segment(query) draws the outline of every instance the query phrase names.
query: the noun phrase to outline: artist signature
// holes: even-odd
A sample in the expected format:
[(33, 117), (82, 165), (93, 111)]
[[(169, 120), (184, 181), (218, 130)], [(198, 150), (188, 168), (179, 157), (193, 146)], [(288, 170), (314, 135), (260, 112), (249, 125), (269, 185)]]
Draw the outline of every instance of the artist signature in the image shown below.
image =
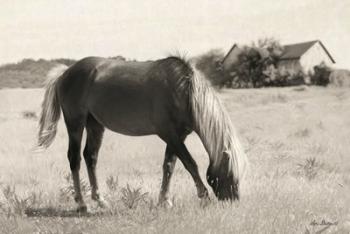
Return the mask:
[(310, 225), (315, 226), (327, 226), (338, 225), (338, 221), (333, 222), (327, 221), (323, 219), (322, 220), (321, 222), (316, 222), (318, 221), (314, 220), (310, 223)]

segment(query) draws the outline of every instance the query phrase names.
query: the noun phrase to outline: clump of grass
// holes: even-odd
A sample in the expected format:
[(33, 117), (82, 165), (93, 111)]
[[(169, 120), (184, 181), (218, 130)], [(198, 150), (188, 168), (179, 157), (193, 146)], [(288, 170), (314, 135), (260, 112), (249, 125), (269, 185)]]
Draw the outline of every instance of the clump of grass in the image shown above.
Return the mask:
[(280, 93), (275, 96), (275, 100), (278, 102), (280, 102), (284, 103), (288, 101), (288, 97), (285, 95)]
[(145, 199), (148, 194), (147, 192), (142, 194), (140, 186), (139, 188), (131, 188), (129, 184), (127, 184), (126, 187), (122, 188), (121, 191), (122, 196), (121, 199), (125, 206), (129, 208), (130, 209), (134, 209), (141, 203), (139, 202), (145, 201)]
[(23, 216), (25, 214), (26, 210), (32, 207), (37, 204), (40, 204), (42, 200), (42, 193), (31, 193), (31, 195), (25, 198), (21, 197), (16, 193), (16, 189), (15, 186), (5, 185), (7, 186), (2, 187), (2, 193), (5, 199), (4, 203), (0, 203), (0, 210), (4, 213), (5, 213), (8, 218), (13, 217), (17, 215), (19, 216)]
[(294, 136), (299, 137), (304, 137), (302, 138), (306, 137), (309, 137), (311, 134), (311, 130), (308, 129), (310, 128), (305, 128), (301, 129), (296, 132), (295, 132)]
[(301, 163), (297, 164), (298, 170), (298, 174), (304, 176), (309, 180), (311, 180), (315, 178), (319, 172), (322, 167), (323, 167), (323, 163), (319, 162), (315, 157), (309, 157), (311, 158), (307, 158), (304, 163)]
[(119, 180), (117, 176), (109, 176), (106, 180), (106, 184), (109, 191), (113, 193), (115, 193), (116, 192), (119, 185)]
[[(74, 196), (75, 191), (74, 189), (73, 180), (71, 174), (66, 174), (64, 177), (65, 181), (65, 185), (60, 189), (59, 200), (62, 202), (67, 202), (71, 200)], [(80, 181), (81, 192), (83, 196), (87, 196), (88, 192), (90, 191), (90, 187), (86, 181), (82, 179)]]
[(23, 111), (22, 114), (23, 118), (28, 119), (30, 119), (37, 120), (38, 118), (37, 114), (33, 111)]
[(25, 210), (28, 206), (28, 201), (27, 197), (26, 199), (21, 198), (17, 195), (15, 190), (15, 186), (12, 186), (8, 185), (4, 187), (3, 186), (2, 191), (3, 195), (7, 204), (3, 204), (2, 206), (4, 211), (6, 211), (7, 217), (10, 217), (16, 215), (23, 215), (25, 211)]

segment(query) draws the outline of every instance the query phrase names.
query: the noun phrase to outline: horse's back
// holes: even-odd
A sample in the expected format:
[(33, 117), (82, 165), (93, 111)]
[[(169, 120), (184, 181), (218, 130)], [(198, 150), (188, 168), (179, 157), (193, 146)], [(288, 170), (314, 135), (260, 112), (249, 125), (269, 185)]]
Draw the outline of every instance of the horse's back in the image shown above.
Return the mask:
[(150, 62), (144, 62), (140, 63), (136, 62), (127, 62), (113, 59), (98, 57), (87, 57), (80, 60), (70, 67), (64, 74), (60, 80), (59, 89), (59, 94), (62, 98), (79, 100), (82, 97), (86, 98), (87, 91), (97, 85), (110, 86), (130, 86), (137, 85), (147, 71), (147, 67), (149, 67)]

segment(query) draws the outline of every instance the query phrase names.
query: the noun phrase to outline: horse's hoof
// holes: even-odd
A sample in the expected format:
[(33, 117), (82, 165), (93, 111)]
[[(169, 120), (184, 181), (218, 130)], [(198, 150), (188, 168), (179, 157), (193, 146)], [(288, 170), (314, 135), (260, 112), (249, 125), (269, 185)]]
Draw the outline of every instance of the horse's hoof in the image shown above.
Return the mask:
[(171, 200), (169, 199), (165, 199), (167, 200), (161, 201), (160, 202), (159, 201), (158, 206), (168, 209), (171, 209), (173, 206), (173, 204)]
[(77, 212), (79, 213), (83, 213), (81, 214), (86, 213), (87, 213), (87, 206), (85, 205), (81, 205), (83, 206), (79, 206), (77, 209)]

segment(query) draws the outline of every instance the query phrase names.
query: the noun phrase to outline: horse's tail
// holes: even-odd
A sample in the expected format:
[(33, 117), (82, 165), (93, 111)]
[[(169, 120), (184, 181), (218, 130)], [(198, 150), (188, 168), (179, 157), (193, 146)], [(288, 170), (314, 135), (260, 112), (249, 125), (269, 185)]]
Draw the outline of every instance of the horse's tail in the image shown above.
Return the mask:
[(42, 110), (39, 122), (38, 145), (36, 145), (40, 148), (46, 148), (50, 146), (56, 136), (57, 126), (60, 116), (60, 105), (59, 100), (57, 94), (57, 84), (59, 79), (68, 67), (64, 65), (60, 65), (55, 67), (48, 73), (47, 78), (46, 89), (43, 102), (42, 103)]

